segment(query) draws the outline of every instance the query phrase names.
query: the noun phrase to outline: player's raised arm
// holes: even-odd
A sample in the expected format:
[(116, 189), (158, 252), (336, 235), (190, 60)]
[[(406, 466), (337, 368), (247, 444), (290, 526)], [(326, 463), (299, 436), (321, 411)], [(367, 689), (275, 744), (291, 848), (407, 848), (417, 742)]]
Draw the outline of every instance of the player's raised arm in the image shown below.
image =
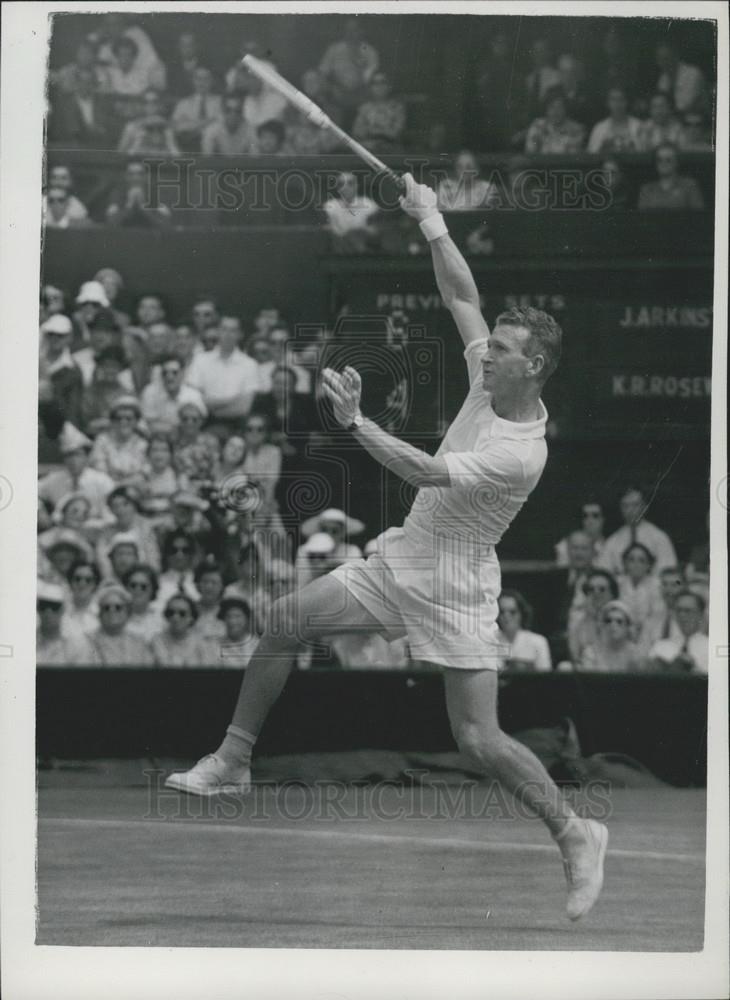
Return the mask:
[(424, 235), (429, 241), (438, 289), (447, 308), (451, 311), (460, 334), (465, 344), (487, 337), (489, 330), (481, 312), (478, 290), (470, 269), (465, 259), (449, 235), (442, 217), (438, 210), (436, 192), (426, 185), (416, 183), (411, 174), (405, 173), (406, 194), (399, 201), (405, 212), (417, 220)]

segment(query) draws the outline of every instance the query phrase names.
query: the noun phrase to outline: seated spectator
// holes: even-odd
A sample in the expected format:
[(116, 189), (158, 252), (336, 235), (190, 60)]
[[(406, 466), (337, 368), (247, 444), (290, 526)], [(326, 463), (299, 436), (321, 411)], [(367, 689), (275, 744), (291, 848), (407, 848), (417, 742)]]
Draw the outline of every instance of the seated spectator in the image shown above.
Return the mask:
[(108, 574), (109, 566), (104, 554), (111, 539), (122, 533), (136, 540), (139, 560), (150, 565), (157, 571), (160, 567), (160, 555), (158, 543), (151, 523), (141, 512), (141, 495), (136, 487), (119, 485), (108, 495), (107, 504), (114, 519), (112, 523), (108, 524), (100, 534), (98, 550), (98, 561), (104, 575)]
[(51, 104), (51, 111), (49, 119), (49, 133), (51, 138), (73, 148), (109, 149), (113, 147), (113, 125), (107, 104), (107, 98), (99, 92), (98, 75), (94, 69), (79, 68), (76, 73), (75, 83), (73, 92), (60, 94)]
[(206, 652), (203, 641), (194, 629), (198, 615), (196, 603), (183, 593), (178, 593), (170, 597), (165, 604), (163, 613), (167, 626), (152, 639), (151, 645), (154, 661), (157, 666), (178, 668), (185, 667), (198, 668), (205, 664)]
[(106, 222), (111, 225), (136, 228), (157, 228), (168, 225), (171, 219), (170, 209), (160, 202), (154, 193), (148, 189), (148, 180), (146, 168), (142, 162), (133, 161), (126, 165), (123, 184), (112, 192), (105, 213)]
[(255, 541), (248, 541), (240, 550), (236, 567), (238, 579), (226, 587), (222, 601), (231, 596), (242, 598), (246, 601), (251, 609), (253, 630), (257, 635), (261, 635), (271, 604), (271, 598), (268, 591), (269, 571), (271, 567), (266, 555), (262, 554)]
[(653, 570), (655, 560), (651, 552), (639, 541), (628, 546), (623, 555), (623, 572), (619, 579), (619, 596), (628, 609), (634, 624), (632, 637), (639, 648), (645, 653), (648, 649), (658, 621), (662, 615), (662, 605), (659, 581)]
[(132, 666), (137, 667), (152, 666), (153, 660), (149, 644), (139, 636), (129, 631), (128, 627), (131, 610), (131, 595), (121, 583), (112, 582), (107, 584), (103, 584), (98, 593), (99, 619), (99, 628), (90, 634), (89, 638), (92, 648), (93, 663), (98, 666)]
[(649, 661), (654, 668), (663, 671), (707, 673), (709, 668), (709, 638), (702, 630), (705, 602), (701, 596), (689, 590), (682, 590), (676, 597), (674, 605), (674, 617), (681, 635), (657, 640), (649, 650)]
[(583, 64), (571, 54), (564, 54), (559, 57), (557, 65), (560, 81), (559, 88), (565, 98), (567, 117), (586, 127), (593, 117), (592, 100), (585, 86), (585, 70)]
[(164, 74), (156, 67), (150, 67), (140, 55), (139, 47), (133, 38), (123, 36), (115, 41), (112, 46), (114, 61), (108, 68), (110, 90), (113, 95), (125, 97), (138, 97), (150, 89), (165, 90)]
[(271, 378), (271, 390), (267, 393), (257, 393), (251, 406), (251, 414), (263, 415), (267, 419), (271, 442), (279, 447), (285, 461), (296, 456), (304, 456), (311, 433), (320, 428), (312, 397), (296, 391), (297, 377), (294, 371), (286, 366), (280, 366), (273, 371)]
[(379, 210), (377, 205), (370, 197), (357, 195), (357, 179), (354, 174), (347, 172), (340, 174), (337, 179), (337, 197), (328, 199), (322, 207), (326, 218), (326, 228), (338, 242), (337, 247), (344, 251), (363, 252), (371, 245), (378, 232), (371, 219)]
[[(306, 540), (322, 534), (332, 539), (334, 544), (331, 551), (328, 555), (333, 567), (347, 561), (362, 558), (362, 552), (360, 548), (348, 540), (351, 536), (361, 534), (365, 526), (363, 522), (349, 516), (342, 510), (330, 508), (319, 514), (304, 521), (301, 527), (301, 534)], [(309, 581), (308, 568), (312, 564), (309, 558), (312, 549), (307, 549), (306, 544), (301, 546), (297, 553), (296, 566), (300, 586)]]
[(544, 104), (544, 116), (533, 121), (528, 129), (525, 141), (525, 152), (529, 154), (569, 154), (579, 152), (583, 147), (585, 140), (585, 131), (583, 126), (577, 122), (568, 118), (566, 101), (561, 90), (557, 89), (547, 93)]
[[(225, 627), (219, 613), (225, 584), (222, 568), (218, 565), (212, 555), (208, 555), (198, 567), (195, 573), (195, 583), (200, 595), (198, 606), (198, 616), (195, 627), (196, 632), (207, 645), (225, 634)], [(207, 662), (216, 662), (217, 656), (210, 660), (210, 647)]]
[(440, 182), (437, 189), (438, 206), (441, 211), (474, 211), (488, 207), (495, 192), (493, 185), (479, 177), (479, 168), (474, 154), (467, 150), (462, 150), (455, 159), (453, 167), (453, 174)]
[(265, 156), (277, 155), (286, 151), (284, 147), (286, 135), (286, 129), (282, 122), (275, 120), (268, 120), (261, 123), (256, 129), (256, 139), (259, 154)]
[(173, 464), (178, 475), (184, 475), (194, 488), (198, 483), (213, 483), (219, 460), (220, 445), (218, 437), (201, 429), (208, 412), (204, 404), (188, 402), (179, 406), (179, 426), (173, 442), (174, 450)]
[(126, 16), (120, 13), (111, 13), (104, 15), (99, 36), (100, 45), (97, 55), (97, 62), (103, 66), (112, 67), (118, 64), (118, 56), (114, 49), (115, 43), (124, 37), (133, 40), (137, 50), (134, 67), (135, 71), (150, 81), (139, 92), (152, 88), (162, 91), (166, 90), (166, 70), (145, 30), (133, 22), (135, 15)]
[[(241, 96), (243, 100), (243, 113), (245, 121), (255, 128), (264, 122), (270, 120), (283, 120), (288, 108), (288, 102), (279, 92), (251, 73), (240, 59), (229, 70), (226, 75), (226, 87), (229, 94)], [(275, 64), (264, 56), (262, 48), (258, 42), (246, 39), (241, 46), (241, 55), (252, 54), (271, 69), (276, 70)]]
[(172, 340), (172, 352), (180, 361), (182, 365), (183, 377), (183, 383), (187, 384), (189, 369), (196, 354), (201, 352), (203, 348), (196, 338), (194, 332), (190, 326), (186, 325), (181, 325), (175, 328)]
[(42, 534), (38, 540), (40, 549), (45, 555), (46, 559), (44, 570), (46, 580), (60, 585), (65, 593), (69, 593), (68, 582), (68, 575), (71, 567), (75, 561), (82, 560), (91, 561), (93, 557), (93, 548), (79, 531), (68, 528), (57, 527)]
[(200, 53), (197, 37), (192, 31), (184, 31), (178, 35), (174, 54), (167, 67), (168, 91), (176, 97), (182, 97), (190, 93), (193, 88), (193, 79), (195, 71), (203, 65)]
[(707, 89), (703, 73), (699, 68), (682, 61), (674, 46), (668, 42), (662, 42), (655, 49), (655, 58), (659, 73), (656, 83), (656, 90), (667, 95), (678, 111), (682, 113), (690, 111), (704, 111), (707, 103)]
[(677, 565), (677, 559), (673, 544), (667, 534), (644, 518), (648, 505), (641, 489), (630, 485), (624, 492), (620, 500), (620, 510), (625, 524), (608, 538), (596, 563), (618, 577), (623, 571), (623, 554), (628, 546), (636, 541), (640, 542), (647, 548), (654, 558), (654, 571), (659, 572), (662, 568)]
[(101, 581), (101, 575), (95, 563), (81, 559), (74, 562), (71, 566), (67, 577), (71, 599), (65, 604), (61, 626), (63, 636), (84, 639), (97, 628), (99, 623), (96, 593)]
[[(69, 166), (59, 165), (50, 168), (48, 175), (48, 189), (60, 189), (66, 193), (65, 211), (70, 224), (88, 219), (88, 211), (86, 207), (73, 193), (74, 182)], [(43, 204), (43, 210), (45, 216), (47, 204), (47, 196), (44, 195)]]
[(41, 323), (55, 315), (66, 313), (66, 296), (63, 290), (51, 284), (46, 284), (41, 288), (40, 307), (40, 319)]
[(591, 74), (594, 93), (604, 95), (615, 86), (630, 92), (635, 92), (637, 80), (637, 61), (632, 41), (622, 33), (617, 24), (609, 21), (610, 26), (603, 35), (601, 42), (601, 49), (596, 60), (591, 64)]
[(525, 79), (524, 90), (524, 99), (525, 117), (527, 121), (533, 120), (539, 112), (549, 91), (561, 85), (561, 74), (555, 67), (550, 42), (543, 38), (538, 38), (533, 43), (530, 49), (530, 55), (533, 68)]
[(126, 358), (121, 348), (112, 346), (102, 351), (95, 360), (94, 364), (91, 384), (84, 391), (82, 401), (82, 428), (91, 435), (95, 435), (109, 428), (109, 411), (119, 398), (130, 393), (131, 374), (126, 370)]
[(241, 98), (236, 95), (227, 95), (222, 100), (222, 118), (209, 124), (202, 133), (201, 149), (204, 154), (231, 156), (245, 156), (258, 154), (259, 148), (257, 130), (243, 118), (243, 107)]
[(184, 372), (182, 363), (176, 355), (167, 355), (159, 360), (160, 381), (151, 381), (142, 392), (140, 402), (143, 417), (150, 431), (158, 433), (171, 433), (176, 431), (179, 423), (179, 411), (182, 404), (190, 402), (200, 405), (203, 400), (199, 390), (183, 383)]
[(661, 594), (661, 609), (653, 623), (650, 645), (661, 639), (682, 639), (681, 633), (674, 614), (674, 609), (678, 595), (686, 589), (686, 582), (681, 568), (677, 566), (663, 568), (659, 575), (659, 582)]
[(84, 228), (90, 224), (88, 218), (74, 218), (69, 211), (69, 195), (60, 187), (49, 187), (44, 197), (43, 225), (47, 228), (55, 229)]
[(81, 373), (69, 350), (72, 332), (72, 322), (65, 316), (58, 314), (46, 320), (40, 328), (41, 342), (41, 351), (39, 359), (39, 377), (47, 382), (49, 390), (48, 398), (53, 401), (62, 417), (75, 425), (81, 423), (81, 410), (83, 386)]
[(189, 384), (200, 391), (212, 422), (235, 432), (240, 425), (240, 420), (247, 416), (258, 387), (259, 374), (257, 363), (238, 348), (243, 334), (238, 316), (222, 316), (220, 323), (218, 346), (211, 351), (199, 354), (193, 359), (188, 376)]
[(139, 544), (136, 536), (122, 532), (112, 536), (103, 553), (104, 564), (109, 569), (105, 582), (115, 581), (122, 582), (126, 574), (140, 562), (139, 555)]
[(619, 600), (613, 600), (603, 606), (601, 624), (596, 640), (585, 648), (580, 663), (575, 665), (576, 669), (599, 672), (627, 672), (639, 670), (642, 664), (641, 653), (632, 638), (633, 621), (629, 609)]
[(246, 452), (246, 446), (243, 438), (238, 435), (233, 435), (225, 441), (222, 447), (220, 461), (216, 477), (219, 484), (226, 479), (239, 473), (243, 473), (243, 462)]
[(146, 440), (137, 428), (141, 413), (139, 402), (134, 396), (126, 395), (115, 400), (110, 409), (110, 430), (101, 432), (95, 439), (89, 461), (92, 467), (107, 474), (117, 483), (133, 481), (142, 482), (146, 458)]
[(174, 594), (183, 593), (196, 604), (200, 598), (195, 581), (194, 573), (198, 559), (198, 548), (192, 533), (176, 530), (166, 535), (163, 546), (163, 564), (165, 568), (159, 577), (159, 589), (156, 605), (163, 609)]
[(131, 316), (118, 308), (120, 296), (124, 288), (124, 282), (120, 272), (110, 267), (102, 267), (94, 276), (93, 281), (101, 285), (106, 296), (108, 305), (116, 321), (117, 326), (120, 330), (129, 325)]
[(616, 210), (624, 210), (630, 207), (632, 201), (631, 192), (622, 167), (616, 158), (608, 157), (601, 166), (601, 172), (607, 194), (609, 195), (610, 201), (607, 207)]
[(92, 446), (90, 439), (70, 423), (66, 422), (63, 426), (58, 442), (64, 464), (63, 468), (53, 470), (41, 479), (38, 487), (39, 497), (54, 508), (62, 498), (70, 493), (78, 491), (87, 496), (91, 504), (91, 517), (100, 519), (106, 515), (106, 497), (115, 485), (113, 479), (108, 475), (89, 466), (89, 453)]
[(357, 111), (352, 129), (353, 136), (374, 152), (392, 152), (400, 149), (406, 124), (406, 107), (400, 99), (392, 96), (392, 88), (388, 76), (381, 71), (376, 71), (371, 78), (369, 88), (369, 98), (360, 105)]
[(109, 90), (109, 82), (107, 73), (105, 68), (97, 65), (97, 47), (94, 39), (88, 36), (79, 41), (74, 53), (74, 59), (59, 69), (49, 71), (49, 83), (58, 93), (69, 95), (76, 93), (78, 84), (79, 73), (90, 70), (95, 76), (98, 89), (102, 92)]
[(584, 531), (578, 530), (571, 533), (567, 539), (568, 563), (566, 567), (555, 572), (552, 594), (555, 605), (553, 612), (553, 620), (557, 632), (564, 632), (568, 628), (572, 616), (580, 612), (585, 603), (586, 596), (582, 587), (587, 581), (593, 566), (593, 539)]
[(268, 441), (268, 424), (265, 416), (255, 413), (250, 413), (244, 426), (244, 456), (241, 470), (257, 482), (263, 493), (265, 501), (273, 502), (281, 474), (282, 456), (280, 448)]
[(570, 658), (575, 665), (582, 661), (584, 651), (588, 646), (596, 643), (600, 629), (601, 617), (604, 607), (609, 601), (618, 599), (619, 594), (618, 585), (614, 577), (605, 570), (592, 569), (582, 587), (587, 600), (576, 614), (570, 616), (567, 634), (568, 649)]
[[(136, 320), (140, 327), (150, 333), (153, 327), (159, 324), (165, 324), (165, 337), (170, 336), (170, 329), (165, 323), (166, 312), (161, 297), (156, 294), (145, 294), (139, 298), (136, 309)], [(161, 351), (165, 351), (170, 347), (166, 341), (161, 347)]]
[(175, 470), (173, 462), (173, 451), (170, 438), (164, 434), (157, 433), (151, 435), (147, 447), (147, 463), (144, 470), (144, 480), (140, 487), (142, 511), (151, 517), (166, 513), (170, 510), (172, 497), (188, 486), (186, 477)]
[(309, 369), (296, 363), (293, 359), (293, 353), (290, 343), (290, 333), (288, 327), (280, 323), (272, 328), (268, 335), (268, 341), (270, 348), (271, 360), (264, 365), (259, 363), (260, 380), (259, 391), (268, 392), (271, 388), (271, 375), (276, 368), (283, 366), (290, 368), (295, 374), (297, 379), (295, 391), (307, 394), (312, 392), (312, 375)]
[(163, 546), (169, 534), (177, 534), (182, 533), (191, 536), (194, 540), (198, 550), (205, 552), (209, 550), (211, 543), (211, 522), (206, 513), (212, 510), (209, 501), (191, 490), (182, 489), (171, 497), (169, 514), (165, 515), (158, 524), (158, 534), (163, 540)]
[(345, 24), (343, 37), (328, 46), (319, 64), (319, 71), (329, 88), (336, 103), (351, 114), (363, 99), (366, 90), (379, 67), (380, 59), (377, 50), (365, 40), (361, 23), (357, 18), (349, 18)]
[(643, 151), (652, 151), (660, 146), (668, 144), (676, 146), (681, 144), (683, 132), (681, 122), (674, 116), (674, 109), (667, 94), (663, 93), (657, 93), (652, 96), (649, 106), (649, 118), (641, 124), (640, 135), (640, 146)]
[(128, 633), (135, 635), (148, 643), (162, 630), (164, 622), (155, 602), (158, 594), (158, 583), (157, 574), (151, 566), (141, 563), (137, 563), (123, 575), (122, 583), (130, 595), (130, 614), (127, 626)]
[(255, 335), (268, 336), (272, 329), (280, 325), (283, 321), (279, 309), (275, 307), (267, 306), (259, 310), (254, 318), (253, 326)]
[(81, 635), (64, 635), (61, 628), (63, 619), (64, 609), (67, 599), (62, 588), (55, 584), (39, 581), (37, 587), (37, 596), (36, 605), (38, 620), (38, 627), (36, 637), (36, 662), (38, 666), (88, 666), (92, 661), (93, 655), (89, 642)]
[(93, 542), (103, 522), (91, 518), (91, 503), (89, 499), (84, 493), (77, 491), (68, 494), (60, 499), (55, 506), (51, 519), (54, 526), (50, 528), (39, 536), (39, 540), (43, 540), (46, 536), (50, 537), (49, 532), (57, 532), (58, 530), (69, 529), (78, 533), (89, 542)]
[(332, 536), (323, 532), (313, 532), (297, 550), (295, 567), (297, 588), (301, 588), (316, 579), (330, 572), (344, 561), (336, 553), (336, 544)]
[(180, 151), (171, 126), (163, 114), (162, 100), (156, 91), (150, 90), (143, 95), (142, 115), (130, 121), (125, 125), (118, 144), (118, 152), (136, 156), (159, 155), (180, 156)]
[[(85, 344), (91, 340), (91, 330), (94, 322), (104, 310), (109, 310), (110, 303), (103, 287), (99, 281), (85, 281), (80, 288), (75, 301), (78, 308), (73, 315), (73, 320), (80, 332), (80, 339)], [(114, 317), (112, 312), (109, 330), (116, 333), (116, 323), (111, 321)], [(109, 346), (113, 343), (113, 339), (108, 339), (97, 348)]]
[(192, 306), (191, 315), (191, 326), (196, 342), (206, 350), (212, 349), (217, 342), (217, 329), (221, 318), (219, 305), (215, 298), (208, 295), (199, 295)]
[(174, 108), (171, 121), (173, 130), (178, 143), (183, 150), (197, 152), (201, 150), (202, 136), (208, 127), (222, 119), (222, 106), (221, 97), (213, 92), (213, 76), (209, 69), (199, 66), (193, 73), (193, 90), (190, 95), (179, 100)]
[[(605, 517), (601, 503), (590, 500), (582, 504), (580, 510), (581, 530), (591, 538), (593, 550), (593, 562), (599, 557), (605, 543), (604, 532)], [(555, 546), (556, 564), (561, 567), (569, 566), (568, 545), (568, 538), (564, 537)]]
[[(330, 129), (323, 129), (306, 118), (294, 108), (288, 110), (286, 128), (286, 150), (295, 155), (314, 155), (332, 152), (341, 142)], [(337, 124), (340, 124), (341, 116), (340, 109), (332, 99), (321, 73), (316, 69), (307, 69), (301, 78), (301, 90)]]
[(600, 121), (593, 127), (588, 141), (587, 152), (604, 154), (626, 152), (641, 152), (641, 120), (628, 114), (628, 99), (625, 91), (619, 87), (613, 87), (608, 91), (607, 98), (608, 117)]
[(655, 150), (655, 163), (658, 179), (641, 185), (637, 207), (641, 210), (674, 209), (693, 209), (700, 210), (704, 208), (704, 198), (696, 181), (692, 178), (680, 175), (677, 150), (672, 145), (662, 145)]
[(498, 641), (502, 658), (501, 667), (509, 671), (552, 671), (552, 663), (547, 638), (530, 630), (532, 622), (532, 608), (518, 591), (503, 590), (499, 597), (499, 613), (497, 621), (499, 626)]
[(685, 112), (682, 118), (682, 130), (679, 145), (682, 150), (694, 152), (709, 152), (713, 150), (712, 135), (705, 116), (698, 112)]
[[(114, 315), (109, 308), (99, 308), (94, 310), (94, 317), (86, 324), (87, 336), (87, 346), (73, 353), (73, 360), (80, 370), (85, 390), (93, 385), (97, 365), (101, 356), (111, 349), (119, 350), (119, 333)], [(133, 384), (131, 375), (126, 369), (124, 356), (122, 356), (123, 366), (119, 373), (119, 382), (129, 393), (133, 391)], [(87, 304), (81, 308), (88, 309)]]
[(274, 366), (272, 349), (267, 334), (253, 333), (246, 344), (246, 353), (255, 360), (259, 368), (259, 392), (265, 392), (270, 391), (270, 377)]
[(244, 598), (231, 593), (221, 600), (218, 616), (224, 630), (222, 636), (216, 636), (211, 644), (215, 657), (214, 662), (216, 666), (237, 669), (245, 669), (258, 643), (258, 637), (252, 630), (253, 613), (249, 604)]

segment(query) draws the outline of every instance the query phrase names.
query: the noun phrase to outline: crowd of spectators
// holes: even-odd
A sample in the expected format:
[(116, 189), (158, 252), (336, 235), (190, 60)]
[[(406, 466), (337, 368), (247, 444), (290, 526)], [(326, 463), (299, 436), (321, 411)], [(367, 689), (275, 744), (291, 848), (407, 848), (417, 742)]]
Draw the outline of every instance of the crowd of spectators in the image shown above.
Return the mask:
[[(225, 313), (211, 296), (200, 296), (178, 324), (171, 323), (164, 300), (154, 292), (126, 300), (123, 275), (103, 267), (81, 284), (74, 301), (50, 284), (42, 289), (39, 364), (41, 430), (38, 529), (38, 663), (63, 663), (177, 666), (245, 666), (272, 601), (348, 560), (372, 552), (372, 543), (362, 544), (365, 524), (331, 506), (304, 517), (296, 489), (318, 481), (308, 444), (332, 444), (332, 427), (317, 391), (317, 365), (331, 335), (325, 331), (306, 343), (293, 344), (287, 323), (275, 306), (260, 309), (246, 338), (239, 317)], [(532, 613), (522, 593), (508, 589), (500, 596), (500, 646), (507, 669), (547, 670), (565, 663), (578, 670), (679, 669), (706, 671), (709, 553), (699, 545), (681, 568), (670, 537), (646, 518), (647, 500), (633, 487), (621, 497), (622, 526), (605, 538), (603, 505), (592, 499), (582, 506), (580, 524), (555, 546), (555, 565), (545, 586), (556, 599), (543, 620), (543, 634), (532, 631)], [(410, 663), (407, 646), (377, 637), (348, 635), (333, 639), (327, 655), (340, 665), (400, 667)], [(312, 649), (300, 654), (300, 667), (312, 664)]]

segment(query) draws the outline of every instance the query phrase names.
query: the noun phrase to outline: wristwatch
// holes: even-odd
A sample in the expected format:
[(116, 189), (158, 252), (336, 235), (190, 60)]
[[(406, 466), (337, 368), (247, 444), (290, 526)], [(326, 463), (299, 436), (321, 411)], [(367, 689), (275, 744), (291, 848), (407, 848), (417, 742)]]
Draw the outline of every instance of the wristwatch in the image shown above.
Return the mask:
[(352, 421), (346, 428), (347, 431), (352, 432), (361, 427), (364, 423), (364, 417), (358, 413), (353, 419)]

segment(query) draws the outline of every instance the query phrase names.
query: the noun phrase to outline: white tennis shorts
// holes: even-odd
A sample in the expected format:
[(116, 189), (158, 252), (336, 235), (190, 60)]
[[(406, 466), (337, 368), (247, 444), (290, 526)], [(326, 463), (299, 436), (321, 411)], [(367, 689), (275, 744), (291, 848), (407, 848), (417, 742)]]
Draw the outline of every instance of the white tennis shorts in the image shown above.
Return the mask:
[(344, 586), (383, 626), (382, 632), (388, 640), (407, 637), (413, 659), (429, 661), (449, 667), (469, 670), (498, 669), (505, 656), (497, 641), (498, 598), (501, 582), (499, 565), (493, 546), (478, 556), (444, 539), (430, 544), (417, 543), (405, 535), (402, 528), (391, 528), (378, 537), (376, 551), (366, 559), (353, 560), (339, 566), (331, 572)]

